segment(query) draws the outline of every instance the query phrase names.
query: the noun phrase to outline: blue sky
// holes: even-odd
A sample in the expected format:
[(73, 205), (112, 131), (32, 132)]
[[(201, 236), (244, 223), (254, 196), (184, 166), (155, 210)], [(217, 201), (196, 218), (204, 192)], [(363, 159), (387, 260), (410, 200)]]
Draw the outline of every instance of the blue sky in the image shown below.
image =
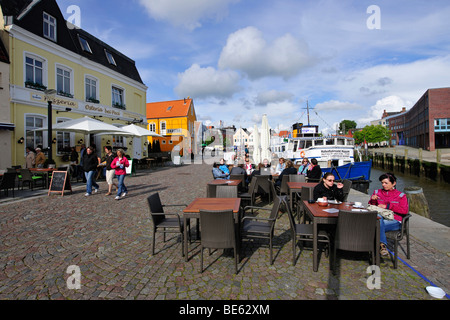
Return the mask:
[[(189, 96), (193, 98), (198, 118), (206, 124), (217, 125), (221, 119), (225, 124), (253, 128), (256, 123), (260, 127), (262, 114), (267, 114), (271, 128), (285, 130), (296, 122), (307, 123), (305, 106), (309, 103), (311, 124), (318, 124), (323, 133), (331, 133), (343, 119), (355, 120), (359, 127), (381, 117), (383, 110), (394, 111), (412, 107), (428, 88), (450, 87), (450, 2), (446, 0), (419, 1), (415, 0), (334, 0), (133, 0), (129, 1), (109, 0), (57, 0), (63, 14), (69, 21), (72, 14), (65, 11), (71, 4), (80, 7), (81, 28), (117, 49), (135, 61), (144, 83), (148, 86), (147, 102), (179, 99)], [(374, 11), (371, 5), (376, 5), (378, 9)]]

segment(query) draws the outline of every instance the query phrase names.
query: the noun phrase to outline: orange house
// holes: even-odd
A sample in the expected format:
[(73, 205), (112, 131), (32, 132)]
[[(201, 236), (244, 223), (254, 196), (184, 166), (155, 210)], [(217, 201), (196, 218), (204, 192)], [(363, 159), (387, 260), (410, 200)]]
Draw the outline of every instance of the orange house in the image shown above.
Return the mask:
[(146, 108), (147, 121), (149, 125), (148, 129), (163, 136), (163, 138), (157, 137), (149, 137), (149, 141), (153, 144), (155, 140), (159, 140), (159, 144), (162, 152), (168, 151), (172, 151), (173, 147), (183, 141), (185, 150), (191, 147), (193, 138), (194, 128), (194, 122), (197, 120), (193, 100), (189, 98), (178, 100), (157, 102), (147, 103)]

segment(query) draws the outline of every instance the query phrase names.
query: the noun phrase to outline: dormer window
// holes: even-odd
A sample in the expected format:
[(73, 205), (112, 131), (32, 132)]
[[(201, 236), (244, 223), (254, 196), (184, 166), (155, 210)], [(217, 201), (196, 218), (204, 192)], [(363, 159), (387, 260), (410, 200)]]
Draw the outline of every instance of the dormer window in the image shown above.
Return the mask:
[(109, 51), (105, 50), (105, 53), (109, 63), (112, 65), (117, 66), (117, 65), (113, 56)]
[(92, 54), (92, 51), (87, 40), (79, 35), (78, 36), (79, 40), (82, 48), (83, 50), (84, 51)]
[(44, 37), (56, 42), (57, 38), (56, 29), (57, 31), (57, 20), (52, 16), (44, 12), (43, 15), (43, 33)]
[(166, 111), (170, 111), (171, 110), (173, 106), (169, 106)]

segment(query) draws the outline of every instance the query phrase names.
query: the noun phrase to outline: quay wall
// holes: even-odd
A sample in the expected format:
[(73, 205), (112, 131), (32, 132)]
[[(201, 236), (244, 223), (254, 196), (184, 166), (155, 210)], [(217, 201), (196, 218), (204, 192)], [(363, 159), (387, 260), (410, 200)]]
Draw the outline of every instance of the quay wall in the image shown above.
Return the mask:
[(368, 152), (368, 156), (373, 162), (373, 166), (381, 168), (387, 171), (395, 171), (403, 173), (431, 179), (438, 182), (450, 183), (450, 151), (437, 150), (433, 153), (428, 152), (421, 149), (404, 148), (392, 148), (370, 149)]

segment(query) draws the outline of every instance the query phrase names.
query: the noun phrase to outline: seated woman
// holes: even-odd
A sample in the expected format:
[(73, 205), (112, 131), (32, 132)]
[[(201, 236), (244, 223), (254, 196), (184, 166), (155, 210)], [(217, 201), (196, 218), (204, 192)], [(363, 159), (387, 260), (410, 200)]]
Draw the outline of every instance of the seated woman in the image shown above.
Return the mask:
[(369, 201), (369, 204), (379, 206), (377, 207), (388, 209), (394, 211), (394, 220), (387, 220), (380, 216), (380, 254), (384, 256), (389, 254), (386, 246), (387, 242), (385, 231), (389, 231), (400, 230), (402, 221), (404, 215), (408, 214), (409, 210), (408, 200), (405, 194), (395, 189), (396, 183), (396, 177), (391, 173), (384, 173), (379, 178), (379, 182), (380, 180), (383, 188), (374, 191)]
[(275, 185), (280, 186), (284, 175), (288, 175), (293, 174), (293, 175), (297, 174), (297, 171), (293, 164), (293, 162), (289, 160), (288, 159), (285, 163), (285, 168), (280, 174), (278, 178), (275, 183)]
[(298, 170), (298, 174), (301, 175), (306, 175), (307, 172), (309, 167), (310, 167), (310, 163), (308, 159), (307, 158), (303, 158), (302, 160), (302, 164), (300, 166)]
[(341, 183), (334, 184), (335, 178), (332, 173), (328, 172), (323, 177), (321, 182), (314, 187), (313, 196), (315, 202), (318, 198), (322, 198), (325, 200), (334, 200), (343, 201), (344, 199), (343, 184)]
[(285, 163), (285, 159), (281, 157), (280, 159), (279, 157), (279, 162), (276, 167), (275, 172), (277, 174), (281, 174), (281, 172), (285, 169), (286, 165)]
[(313, 158), (312, 160), (311, 158), (311, 164), (310, 168), (308, 168), (306, 176), (307, 176), (309, 182), (310, 181), (320, 181), (322, 175), (322, 171), (318, 163), (317, 159)]
[(219, 169), (219, 164), (216, 162), (214, 162), (213, 165), (212, 174), (213, 172), (214, 179), (229, 179), (229, 174), (224, 173), (224, 172)]
[(228, 165), (226, 164), (224, 159), (222, 157), (220, 160), (220, 164), (219, 169), (224, 173), (229, 175), (230, 173), (230, 171)]
[(250, 161), (248, 156), (246, 156), (245, 161), (244, 167), (248, 176), (250, 176), (254, 170), (253, 166)]

